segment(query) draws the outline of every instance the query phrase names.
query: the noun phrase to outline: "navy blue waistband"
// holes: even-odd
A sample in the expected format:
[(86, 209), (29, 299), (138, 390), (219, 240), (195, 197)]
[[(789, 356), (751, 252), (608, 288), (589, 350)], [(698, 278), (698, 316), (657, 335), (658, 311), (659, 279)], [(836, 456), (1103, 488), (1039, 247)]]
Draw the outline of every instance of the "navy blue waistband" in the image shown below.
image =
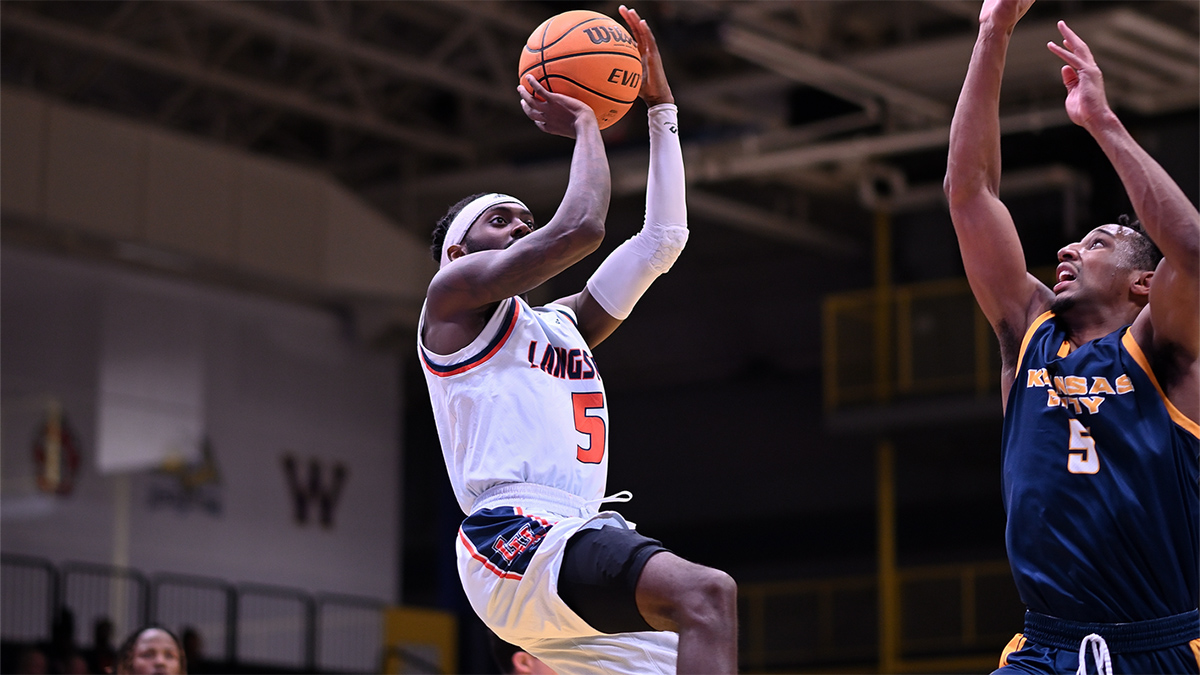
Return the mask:
[(1180, 614), (1151, 620), (1125, 623), (1088, 623), (1065, 620), (1031, 611), (1025, 613), (1024, 636), (1032, 642), (1057, 648), (1077, 650), (1084, 637), (1094, 633), (1104, 638), (1110, 651), (1114, 653), (1138, 652), (1162, 649), (1181, 644), (1200, 638), (1200, 609)]

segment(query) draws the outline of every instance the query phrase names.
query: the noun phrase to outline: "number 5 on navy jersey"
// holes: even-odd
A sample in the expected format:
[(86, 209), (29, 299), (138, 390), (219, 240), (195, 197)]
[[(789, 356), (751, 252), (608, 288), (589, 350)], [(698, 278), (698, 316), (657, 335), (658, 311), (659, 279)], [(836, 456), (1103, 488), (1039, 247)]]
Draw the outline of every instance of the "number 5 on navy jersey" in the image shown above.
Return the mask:
[(1088, 428), (1083, 426), (1079, 420), (1073, 418), (1069, 419), (1070, 433), (1069, 449), (1083, 451), (1068, 453), (1068, 469), (1071, 473), (1080, 474), (1097, 474), (1100, 468), (1100, 463), (1094, 440)]

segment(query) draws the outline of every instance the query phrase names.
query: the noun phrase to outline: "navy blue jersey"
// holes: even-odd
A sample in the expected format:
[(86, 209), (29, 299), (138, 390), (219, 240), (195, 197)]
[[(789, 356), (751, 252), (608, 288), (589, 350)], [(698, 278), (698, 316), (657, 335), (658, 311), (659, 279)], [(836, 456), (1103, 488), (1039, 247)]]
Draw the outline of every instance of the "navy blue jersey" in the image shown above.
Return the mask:
[(1006, 547), (1021, 600), (1033, 611), (1075, 621), (1114, 623), (1149, 620), (1194, 610), (1200, 590), (1200, 529), (1200, 425), (1184, 416), (1165, 397), (1145, 357), (1126, 327), (1072, 350), (1052, 312), (1045, 313), (1032, 324), (1022, 344), (1015, 381), (1009, 395), (1003, 429), (1003, 492), (1007, 517)]

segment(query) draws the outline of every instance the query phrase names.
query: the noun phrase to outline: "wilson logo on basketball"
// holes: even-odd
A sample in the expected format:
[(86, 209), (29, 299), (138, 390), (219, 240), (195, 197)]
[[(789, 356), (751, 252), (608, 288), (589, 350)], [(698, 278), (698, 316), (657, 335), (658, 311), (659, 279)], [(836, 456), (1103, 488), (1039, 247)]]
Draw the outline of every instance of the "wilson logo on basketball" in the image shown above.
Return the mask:
[(613, 41), (624, 44), (635, 45), (634, 39), (618, 26), (585, 27), (584, 32), (594, 45), (606, 44)]

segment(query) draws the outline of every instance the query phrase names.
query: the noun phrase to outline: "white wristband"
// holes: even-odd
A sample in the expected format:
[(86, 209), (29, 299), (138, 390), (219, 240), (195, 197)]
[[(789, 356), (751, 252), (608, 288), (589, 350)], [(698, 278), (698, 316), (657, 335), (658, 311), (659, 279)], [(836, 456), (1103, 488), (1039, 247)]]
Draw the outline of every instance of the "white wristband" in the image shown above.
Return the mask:
[(646, 219), (642, 230), (611, 253), (587, 282), (587, 287), (593, 298), (613, 317), (622, 320), (628, 317), (637, 302), (657, 276), (668, 271), (680, 254), (688, 238), (683, 157), (678, 135), (677, 108), (672, 104), (660, 104), (648, 110), (651, 153), (647, 183)]

